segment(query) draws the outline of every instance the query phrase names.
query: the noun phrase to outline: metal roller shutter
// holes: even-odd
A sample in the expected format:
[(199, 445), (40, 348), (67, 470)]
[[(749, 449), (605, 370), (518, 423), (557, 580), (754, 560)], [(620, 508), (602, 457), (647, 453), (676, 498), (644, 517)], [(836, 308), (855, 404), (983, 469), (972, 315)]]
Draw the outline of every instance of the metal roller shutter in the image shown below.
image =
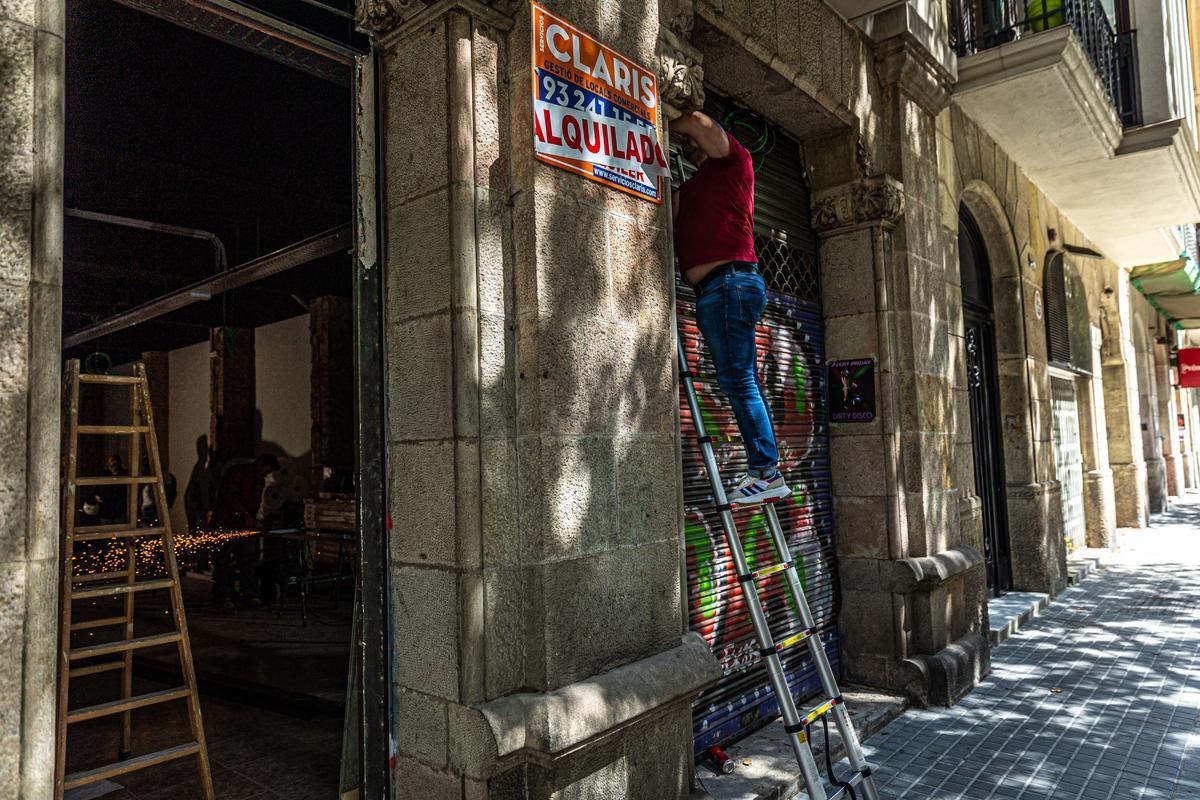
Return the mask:
[[(819, 299), (816, 247), (798, 144), (774, 133), (774, 147), (756, 157), (756, 245), (768, 289), (768, 304), (758, 331), (759, 373), (775, 424), (784, 470), (794, 494), (777, 507), (800, 571), (802, 582), (835, 670), (839, 662), (839, 636), (836, 628), (838, 597), (832, 529), (832, 510), (824, 369), (823, 327)], [(704, 636), (725, 669), (725, 676), (694, 705), (695, 754), (745, 735), (770, 722), (779, 712), (771, 691), (709, 489), (686, 400), (680, 390), (689, 626)], [(693, 292), (680, 284), (677, 297), (680, 326), (708, 431), (716, 438), (717, 455), (724, 477), (731, 478), (745, 469), (745, 455), (730, 406), (716, 385), (714, 370), (695, 323)], [(760, 584), (772, 631), (781, 633), (800, 624), (782, 577), (774, 575)], [(761, 511), (750, 509), (735, 513), (751, 565), (776, 560)], [(805, 647), (784, 656), (785, 672), (798, 699), (818, 691), (818, 679)]]

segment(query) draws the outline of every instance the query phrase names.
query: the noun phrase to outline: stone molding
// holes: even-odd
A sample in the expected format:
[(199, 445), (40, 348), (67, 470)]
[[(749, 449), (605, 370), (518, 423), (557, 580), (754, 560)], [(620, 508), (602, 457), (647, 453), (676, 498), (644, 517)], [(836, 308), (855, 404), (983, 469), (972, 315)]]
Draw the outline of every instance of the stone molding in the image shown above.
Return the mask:
[(1006, 488), (1006, 497), (1034, 498), (1061, 491), (1061, 483), (1056, 478), (1044, 481), (1024, 483), (1007, 483)]
[[(660, 27), (657, 52), (657, 75), (664, 112), (668, 120), (674, 119), (687, 110), (698, 110), (703, 107), (705, 98), (704, 87), (704, 74), (699, 51), (689, 44), (683, 34), (670, 27)], [(691, 29), (689, 24), (680, 30)]]
[(664, 9), (668, 18), (666, 24), (666, 29), (673, 33), (683, 41), (690, 41), (692, 33), (694, 29), (695, 11), (693, 0), (675, 0), (673, 7), (666, 9), (666, 2), (660, 4), (660, 9)]
[(887, 176), (877, 176), (847, 183), (815, 194), (812, 203), (812, 215), (813, 225), (817, 232), (822, 234), (844, 228), (867, 224), (893, 224), (904, 214), (904, 193), (902, 184)]
[(912, 33), (902, 33), (880, 43), (876, 48), (875, 57), (880, 83), (885, 86), (897, 86), (916, 101), (928, 113), (936, 115), (948, 106), (956, 76), (934, 57)]
[(931, 556), (906, 558), (893, 560), (865, 558), (839, 558), (839, 568), (843, 589), (898, 594), (909, 594), (919, 591), (928, 592), (984, 565), (984, 558), (976, 548), (963, 544)]
[(980, 681), (990, 673), (990, 646), (986, 638), (980, 633), (969, 633), (932, 655), (924, 655), (907, 658), (902, 662), (908, 679), (906, 687), (913, 698), (922, 706), (938, 705), (951, 706), (965, 695)]
[(985, 562), (982, 554), (974, 548), (966, 545), (959, 545), (932, 556), (901, 559), (898, 563), (911, 571), (912, 585), (913, 589), (928, 590), (935, 588)]
[(550, 763), (582, 745), (681, 701), (690, 704), (692, 699), (722, 676), (722, 669), (704, 639), (692, 631), (684, 634), (678, 647), (546, 693), (521, 692), (467, 708), (451, 706), (451, 751), (456, 767), (475, 779), (488, 779), (500, 769), (502, 761), (521, 753), (523, 759)]

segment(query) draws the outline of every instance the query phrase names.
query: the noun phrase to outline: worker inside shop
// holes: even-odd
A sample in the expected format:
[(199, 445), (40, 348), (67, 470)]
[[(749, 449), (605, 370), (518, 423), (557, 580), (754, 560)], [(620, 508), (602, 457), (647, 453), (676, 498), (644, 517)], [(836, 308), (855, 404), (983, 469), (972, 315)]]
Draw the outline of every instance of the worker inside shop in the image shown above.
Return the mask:
[[(272, 594), (277, 590), (278, 556), (272, 552), (264, 552), (257, 537), (234, 537), (223, 541), (212, 555), (213, 598), (226, 612), (235, 612), (239, 606), (257, 607), (273, 597), (264, 597), (264, 590)], [(268, 478), (281, 470), (280, 460), (272, 453), (263, 453), (252, 462), (233, 464), (224, 471), (208, 521), (208, 529), (220, 532), (252, 531), (261, 528), (264, 522), (263, 497)]]
[[(82, 510), (84, 519), (80, 524), (91, 525), (102, 525), (121, 524), (127, 522), (128, 487), (120, 484), (111, 484), (97, 487), (94, 492), (83, 498)], [(129, 473), (124, 464), (121, 455), (117, 453), (110, 453), (105, 460), (104, 477), (127, 477)]]

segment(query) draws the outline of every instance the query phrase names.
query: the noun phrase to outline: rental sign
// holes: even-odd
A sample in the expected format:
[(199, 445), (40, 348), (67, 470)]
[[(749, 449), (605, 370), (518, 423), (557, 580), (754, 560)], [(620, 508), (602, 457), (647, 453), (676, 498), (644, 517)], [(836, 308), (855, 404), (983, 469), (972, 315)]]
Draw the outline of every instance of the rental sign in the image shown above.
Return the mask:
[(659, 143), (657, 82), (655, 74), (533, 2), (532, 7), (532, 44), (535, 154), (539, 160), (656, 203), (662, 203), (661, 177), (669, 174), (666, 159)]

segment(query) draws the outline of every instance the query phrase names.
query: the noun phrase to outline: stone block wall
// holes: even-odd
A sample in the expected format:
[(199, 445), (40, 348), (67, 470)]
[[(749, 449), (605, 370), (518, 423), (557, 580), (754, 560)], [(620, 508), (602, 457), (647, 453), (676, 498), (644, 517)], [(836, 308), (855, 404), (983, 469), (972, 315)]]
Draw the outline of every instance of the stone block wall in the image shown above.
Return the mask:
[[(1053, 453), (1053, 431), (1044, 321), (1039, 304), (1047, 258), (1065, 243), (1089, 248), (1088, 240), (971, 118), (952, 106), (941, 146), (956, 153), (942, 165), (945, 209), (965, 203), (983, 229), (993, 270), (997, 346), (999, 354), (1009, 525), (1016, 588), (1055, 593), (1065, 587), (1061, 500)], [(1084, 502), (1089, 546), (1107, 546), (1117, 525), (1143, 524), (1149, 510), (1153, 480), (1149, 480), (1142, 425), (1157, 425), (1164, 412), (1157, 408), (1150, 423), (1144, 422), (1143, 405), (1169, 406), (1157, 400), (1153, 352), (1135, 346), (1139, 327), (1154, 326), (1154, 314), (1114, 263), (1090, 258), (1069, 264), (1086, 294), (1086, 311), (1092, 335), (1091, 374), (1075, 378), (1084, 460)], [(964, 475), (972, 452), (963, 446), (955, 454)], [(1020, 320), (1020, 325), (1005, 325), (1003, 320)]]
[(0, 796), (22, 800), (50, 800), (53, 791), (58, 588), (58, 531), (61, 359), (59, 345), (61, 328), (64, 23), (62, 3), (51, 0), (22, 0), (0, 3), (0, 330), (0, 455), (5, 461), (0, 487), (0, 671), (7, 683), (0, 701)]
[[(411, 18), (391, 13), (378, 38), (382, 53), (388, 283), (386, 321), (391, 485), (393, 624), (398, 632), (394, 679), (399, 699), (397, 797), (436, 800), (448, 798), (684, 797), (691, 789), (691, 698), (716, 675), (716, 659), (691, 635), (682, 644), (681, 513), (673, 327), (673, 282), (665, 205), (651, 204), (533, 160), (529, 5), (514, 4), (511, 15), (472, 1), (421, 8)], [(656, 3), (556, 3), (554, 11), (645, 65), (654, 63), (659, 13)], [(620, 672), (602, 691), (583, 689)], [(431, 108), (447, 108), (446, 118), (429, 121)]]
[(909, 690), (922, 702), (953, 702), (987, 671), (982, 565), (978, 550), (963, 539), (962, 519), (969, 529), (978, 515), (978, 503), (960, 504), (953, 455), (962, 432), (953, 411), (956, 374), (949, 326), (960, 308), (946, 293), (944, 238), (938, 231), (942, 212), (936, 192), (939, 156), (934, 128), (937, 109), (945, 105), (950, 72), (907, 33), (905, 12), (893, 13), (875, 29), (893, 31), (872, 42), (821, 3), (698, 2), (663, 3), (663, 22), (688, 38), (701, 59), (706, 82), (803, 140), (820, 244), (821, 283), (828, 358), (869, 357), (876, 359), (878, 415), (871, 424), (833, 426), (831, 437), (835, 531), (843, 605), (839, 625), (844, 636), (843, 663), (851, 680)]

